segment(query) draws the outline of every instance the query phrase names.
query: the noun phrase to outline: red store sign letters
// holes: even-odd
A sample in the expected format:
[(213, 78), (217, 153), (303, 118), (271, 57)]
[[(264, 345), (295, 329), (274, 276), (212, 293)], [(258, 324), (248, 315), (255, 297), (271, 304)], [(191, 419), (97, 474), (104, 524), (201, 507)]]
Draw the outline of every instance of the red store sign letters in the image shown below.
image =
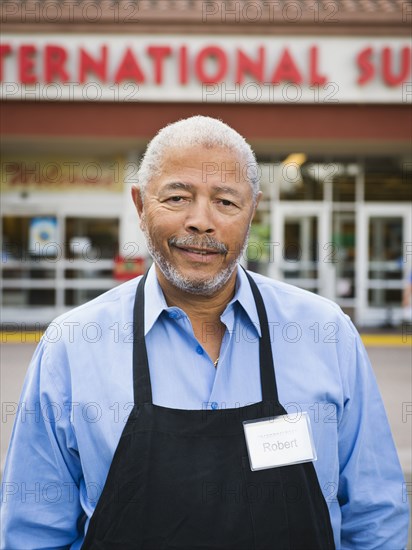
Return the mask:
[[(107, 43), (102, 44), (91, 52), (85, 47), (75, 47), (71, 48), (54, 43), (39, 45), (29, 42), (15, 46), (11, 43), (6, 42), (0, 45), (0, 81), (6, 81), (6, 69), (12, 64), (17, 83), (27, 85), (40, 83), (75, 82), (82, 84), (92, 81), (98, 81), (104, 84), (131, 82), (161, 86), (166, 82), (165, 74), (172, 64), (174, 83), (183, 86), (194, 81), (201, 84), (217, 84), (225, 81), (232, 74), (231, 80), (240, 85), (246, 80), (275, 85), (284, 82), (311, 85), (325, 85), (331, 80), (322, 64), (322, 52), (317, 44), (307, 47), (305, 57), (297, 59), (288, 47), (272, 49), (267, 45), (256, 46), (253, 53), (239, 48), (230, 49), (221, 45), (210, 44), (194, 50), (186, 43), (178, 46), (149, 44), (138, 52), (131, 47), (125, 47), (121, 54)], [(363, 88), (375, 78), (387, 87), (398, 87), (411, 79), (411, 47), (397, 47), (389, 46), (377, 47), (369, 46), (359, 50), (353, 62), (356, 68), (356, 84)]]

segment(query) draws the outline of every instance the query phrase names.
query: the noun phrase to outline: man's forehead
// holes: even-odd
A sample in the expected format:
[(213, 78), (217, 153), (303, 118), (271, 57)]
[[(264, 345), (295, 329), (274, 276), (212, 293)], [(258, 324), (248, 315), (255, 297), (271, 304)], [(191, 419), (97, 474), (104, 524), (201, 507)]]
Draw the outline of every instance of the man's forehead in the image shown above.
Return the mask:
[(243, 189), (242, 194), (250, 191), (253, 195), (249, 175), (249, 167), (237, 150), (222, 146), (207, 147), (202, 145), (192, 145), (184, 147), (176, 147), (172, 145), (166, 149), (157, 167), (156, 174), (148, 183), (152, 191), (166, 190), (166, 185), (169, 190), (182, 190), (193, 184), (200, 186), (207, 185), (210, 192), (212, 186), (220, 186), (216, 191), (223, 191), (225, 186), (230, 194), (229, 187)]
[(190, 183), (192, 178), (199, 180), (204, 183), (212, 183), (218, 181), (223, 183), (228, 182), (235, 184), (248, 183), (248, 166), (241, 158), (238, 153), (227, 148), (222, 147), (208, 148), (198, 146), (182, 149), (169, 149), (158, 166), (156, 181), (172, 178), (169, 181), (180, 181)]

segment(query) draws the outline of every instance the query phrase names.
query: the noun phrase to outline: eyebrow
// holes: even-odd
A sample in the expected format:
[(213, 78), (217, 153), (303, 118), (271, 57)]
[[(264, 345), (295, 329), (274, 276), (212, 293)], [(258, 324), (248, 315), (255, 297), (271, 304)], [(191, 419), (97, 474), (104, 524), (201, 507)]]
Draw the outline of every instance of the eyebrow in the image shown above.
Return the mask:
[[(181, 182), (170, 182), (165, 184), (162, 190), (164, 191), (173, 190), (184, 190), (190, 192), (194, 191), (194, 185)], [(213, 186), (212, 188), (214, 192), (219, 193), (225, 193), (230, 195), (239, 199), (241, 198), (241, 194), (237, 190), (230, 187), (224, 186)]]
[(241, 198), (241, 195), (237, 190), (230, 187), (224, 186), (213, 186), (213, 188), (212, 189), (218, 193), (223, 193), (228, 194), (239, 199)]
[(163, 191), (174, 190), (182, 190), (191, 191), (193, 190), (193, 186), (191, 184), (187, 184), (182, 182), (172, 182), (165, 184), (162, 189)]

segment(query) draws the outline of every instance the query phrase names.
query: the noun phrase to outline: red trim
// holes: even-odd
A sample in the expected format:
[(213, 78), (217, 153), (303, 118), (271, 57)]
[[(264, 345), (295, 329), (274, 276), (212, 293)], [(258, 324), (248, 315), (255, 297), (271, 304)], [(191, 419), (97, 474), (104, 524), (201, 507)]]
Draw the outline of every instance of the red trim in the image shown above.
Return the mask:
[(307, 139), (358, 139), (411, 140), (412, 111), (408, 105), (332, 105), (214, 104), (168, 103), (48, 102), (10, 101), (1, 103), (0, 132), (2, 136), (120, 137), (140, 139), (149, 139), (162, 127), (169, 122), (196, 114), (208, 115), (220, 118), (235, 128), (248, 139), (288, 139), (292, 138)]

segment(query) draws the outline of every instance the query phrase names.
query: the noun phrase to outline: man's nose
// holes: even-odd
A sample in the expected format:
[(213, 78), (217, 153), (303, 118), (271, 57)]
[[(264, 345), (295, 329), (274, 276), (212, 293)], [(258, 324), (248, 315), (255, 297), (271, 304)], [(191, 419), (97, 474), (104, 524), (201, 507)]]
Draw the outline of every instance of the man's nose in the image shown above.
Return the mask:
[(185, 222), (185, 229), (190, 232), (212, 234), (215, 230), (213, 219), (213, 214), (210, 206), (208, 203), (201, 201), (194, 201), (187, 210), (187, 216)]

